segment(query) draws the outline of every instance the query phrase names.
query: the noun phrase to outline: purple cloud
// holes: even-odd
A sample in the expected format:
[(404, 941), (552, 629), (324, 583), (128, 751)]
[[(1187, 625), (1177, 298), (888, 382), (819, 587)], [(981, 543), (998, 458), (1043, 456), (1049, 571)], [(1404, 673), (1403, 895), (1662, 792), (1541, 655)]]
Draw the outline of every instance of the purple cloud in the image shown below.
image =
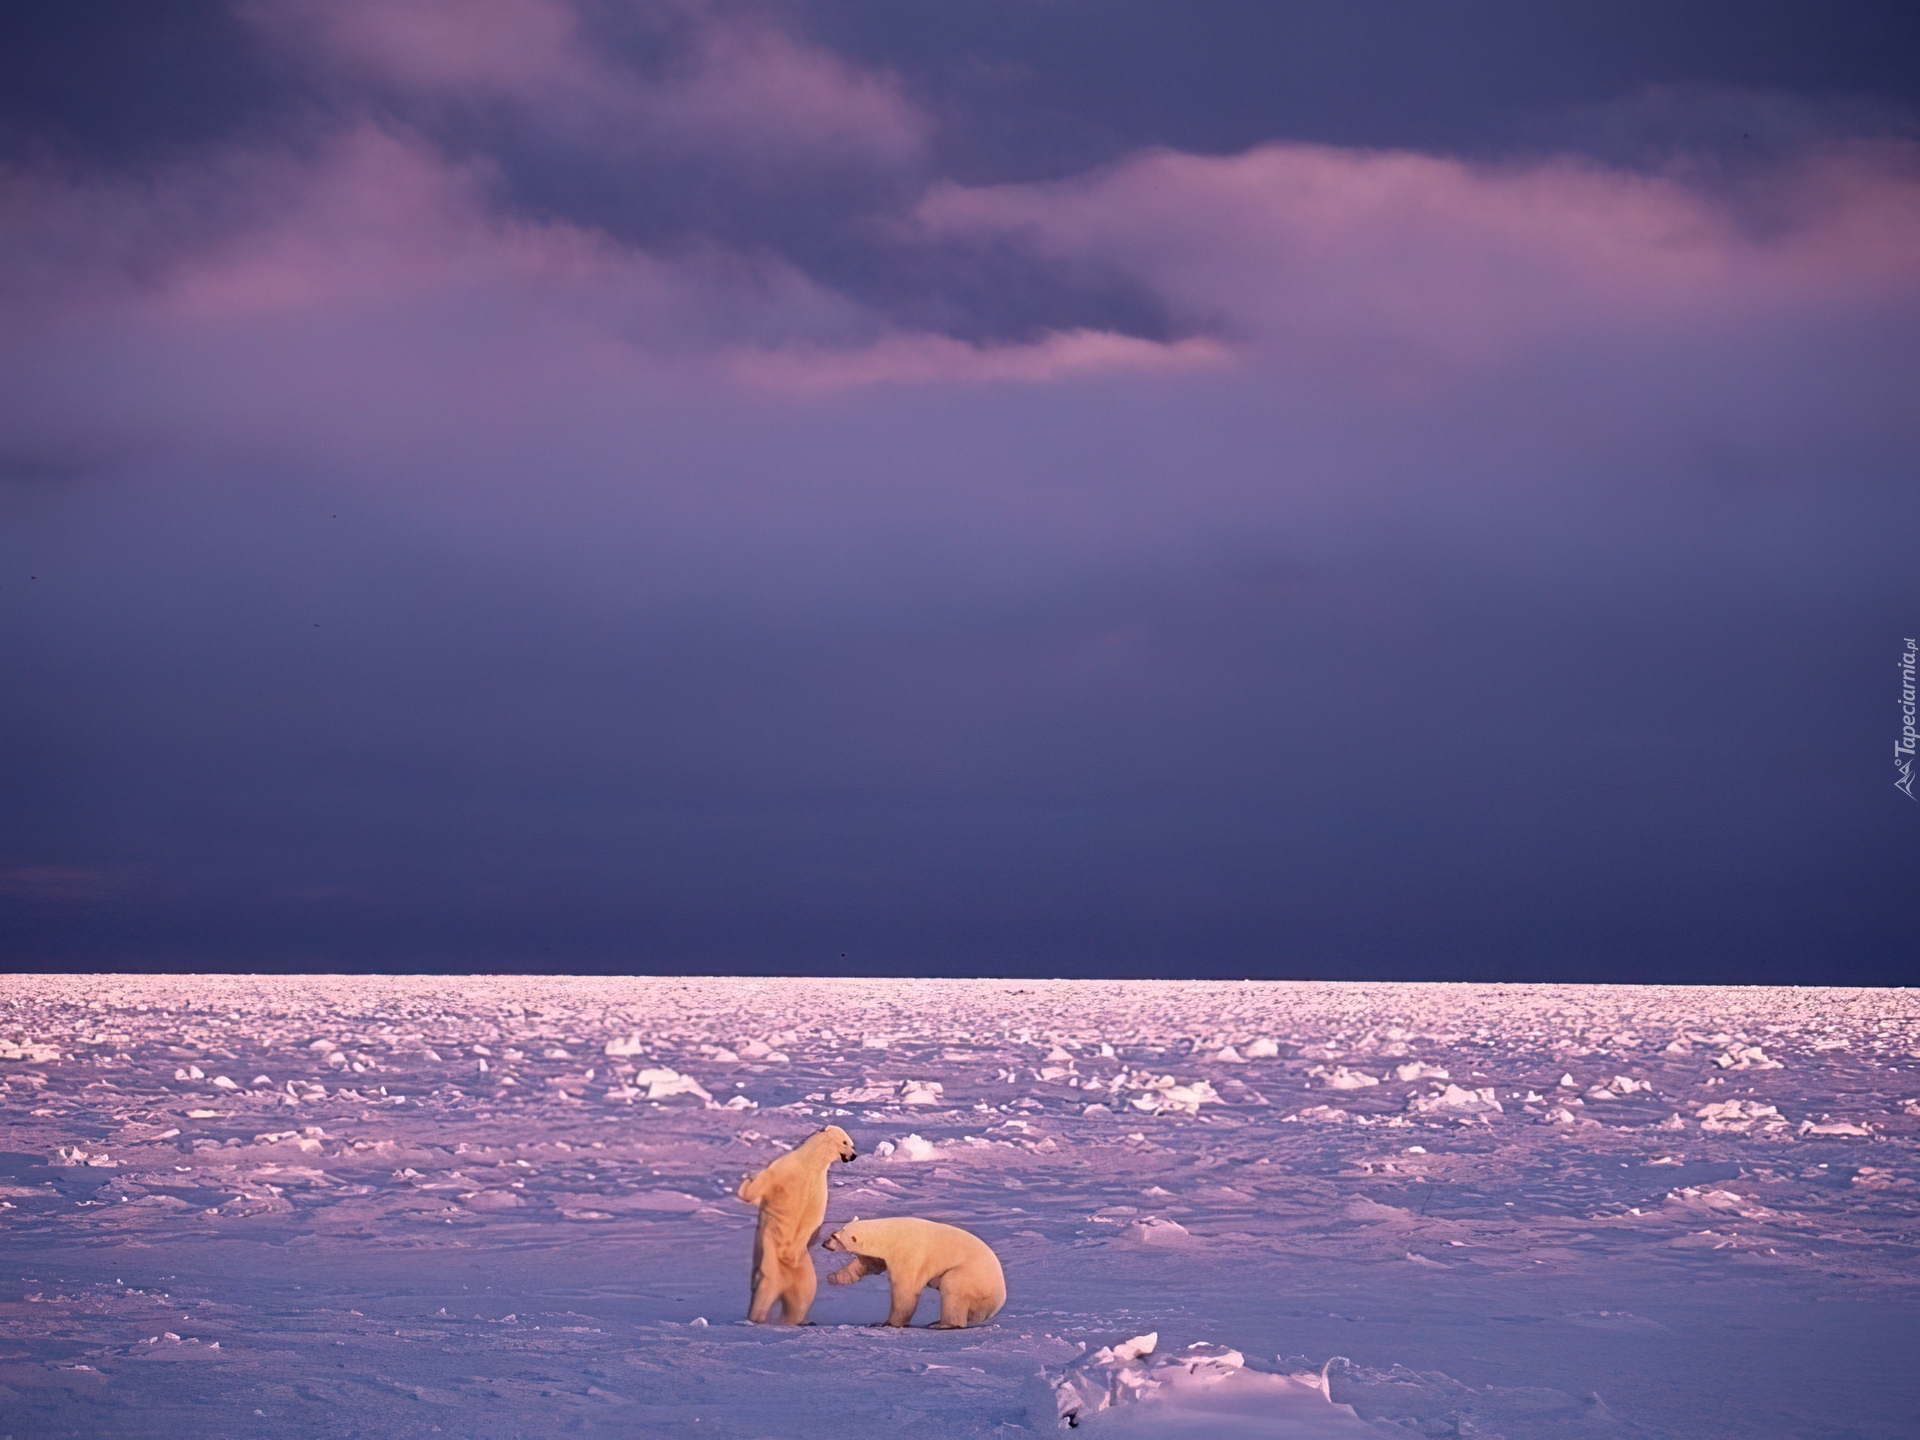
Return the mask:
[[(1786, 146), (1738, 178), (1557, 157), (1472, 162), (1448, 155), (1278, 142), (1219, 156), (1150, 148), (1064, 180), (984, 184), (941, 173), (940, 113), (886, 68), (855, 62), (750, 7), (660, 7), (609, 38), (609, 15), (544, 0), (249, 6), (250, 22), (304, 66), (318, 98), (284, 123), (121, 169), (30, 158), (0, 175), (0, 498), (9, 508), (8, 638), (26, 659), (14, 743), (66, 756), (20, 790), (10, 893), (50, 896), (78, 874), (129, 875), (117, 896), (314, 895), (406, 911), (406, 873), (449, 914), (463, 874), (483, 874), (537, 935), (539, 894), (556, 885), (615, 931), (653, 913), (720, 948), (727, 897), (761, 873), (766, 915), (859, 913), (906, 946), (922, 915), (990, 950), (1022, 914), (1040, 931), (1274, 946), (1294, 921), (1325, 941), (1364, 909), (1383, 854), (1418, 899), (1379, 923), (1382, 947), (1462, 927), (1487, 945), (1511, 912), (1571, 885), (1595, 914), (1666, 875), (1787, 877), (1845, 834), (1834, 659), (1897, 609), (1899, 523), (1913, 508), (1912, 334), (1920, 317), (1920, 173), (1903, 143)], [(1716, 790), (1707, 756), (1748, 743), (1744, 774), (1810, 775), (1793, 827), (1765, 823), (1768, 789)], [(981, 910), (925, 876), (975, 875)]]

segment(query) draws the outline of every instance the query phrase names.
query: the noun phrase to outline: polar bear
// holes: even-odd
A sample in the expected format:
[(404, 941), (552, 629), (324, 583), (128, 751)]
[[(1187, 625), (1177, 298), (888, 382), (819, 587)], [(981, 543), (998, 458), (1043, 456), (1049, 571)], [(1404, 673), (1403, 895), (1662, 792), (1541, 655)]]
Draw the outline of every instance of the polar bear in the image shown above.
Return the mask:
[(827, 1202), (827, 1170), (834, 1161), (852, 1161), (857, 1153), (849, 1134), (837, 1126), (827, 1126), (741, 1184), (737, 1198), (760, 1209), (753, 1250), (749, 1320), (758, 1324), (768, 1320), (776, 1302), (781, 1305), (785, 1323), (804, 1325), (816, 1291), (817, 1279), (808, 1249), (825, 1218)]
[(941, 1295), (941, 1315), (932, 1328), (959, 1328), (988, 1321), (1005, 1305), (1006, 1293), (1003, 1269), (993, 1250), (976, 1236), (957, 1227), (917, 1218), (886, 1218), (851, 1222), (832, 1233), (824, 1248), (853, 1254), (857, 1258), (828, 1277), (830, 1284), (853, 1284), (871, 1273), (887, 1273), (892, 1294), (887, 1326), (908, 1326), (923, 1289), (931, 1284)]

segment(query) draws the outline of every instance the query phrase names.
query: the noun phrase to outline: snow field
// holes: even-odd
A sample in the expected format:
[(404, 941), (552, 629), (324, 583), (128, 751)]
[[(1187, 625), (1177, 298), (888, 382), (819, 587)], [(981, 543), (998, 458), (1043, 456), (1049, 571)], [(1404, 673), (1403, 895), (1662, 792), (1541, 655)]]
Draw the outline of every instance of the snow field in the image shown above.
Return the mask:
[[(0, 1001), (0, 1219), (1, 1429), (17, 1434), (893, 1435), (908, 1423), (952, 1436), (1045, 1433), (1067, 1380), (1108, 1396), (1074, 1427), (1119, 1434), (1905, 1435), (1920, 1398), (1899, 1337), (1915, 1331), (1913, 1248), (1920, 1235), (1920, 1004), (1903, 992), (1033, 982), (24, 977)], [(862, 1158), (833, 1170), (830, 1218), (917, 1213), (972, 1229), (1001, 1253), (1011, 1299), (994, 1325), (958, 1334), (876, 1332), (883, 1286), (823, 1287), (808, 1331), (741, 1326), (753, 1213), (731, 1197), (740, 1177), (829, 1121), (853, 1133)], [(1157, 1347), (1102, 1370), (1126, 1341), (1152, 1331)]]

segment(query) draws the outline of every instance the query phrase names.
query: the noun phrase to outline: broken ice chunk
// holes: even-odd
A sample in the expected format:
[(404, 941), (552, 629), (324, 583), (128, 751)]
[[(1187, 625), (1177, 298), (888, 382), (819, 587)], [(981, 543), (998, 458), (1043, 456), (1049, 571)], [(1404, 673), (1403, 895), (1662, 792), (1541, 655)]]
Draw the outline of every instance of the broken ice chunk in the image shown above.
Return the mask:
[(836, 1105), (868, 1104), (892, 1098), (894, 1094), (894, 1087), (889, 1083), (883, 1082), (842, 1088), (831, 1093), (831, 1098)]
[(61, 1057), (58, 1048), (50, 1045), (38, 1044), (24, 1038), (18, 1042), (0, 1039), (0, 1060), (20, 1061), (33, 1063), (58, 1061)]
[(1174, 1082), (1171, 1077), (1164, 1077), (1145, 1093), (1135, 1097), (1132, 1103), (1133, 1108), (1155, 1114), (1173, 1112), (1197, 1115), (1201, 1105), (1209, 1103), (1224, 1103), (1208, 1081), (1200, 1080), (1184, 1085)]
[(1826, 1136), (1871, 1138), (1872, 1131), (1867, 1126), (1844, 1120), (1823, 1119), (1819, 1121), (1804, 1120), (1799, 1128), (1798, 1134)]
[(1742, 1133), (1749, 1131), (1757, 1124), (1763, 1129), (1771, 1130), (1784, 1128), (1787, 1123), (1775, 1106), (1735, 1099), (1702, 1106), (1695, 1112), (1703, 1130)]
[(1377, 1086), (1381, 1083), (1378, 1077), (1363, 1071), (1351, 1070), (1344, 1066), (1339, 1066), (1325, 1076), (1324, 1083), (1328, 1088), (1339, 1090), (1352, 1090)]
[(1442, 1092), (1425, 1096), (1415, 1095), (1409, 1097), (1407, 1111), (1412, 1114), (1441, 1116), (1464, 1121), (1485, 1121), (1492, 1115), (1504, 1113), (1492, 1087), (1468, 1089), (1449, 1083)]
[(908, 1134), (895, 1147), (884, 1141), (875, 1150), (886, 1158), (915, 1162), (933, 1160), (937, 1154), (936, 1147), (930, 1142), (917, 1134)]
[(1346, 1111), (1323, 1104), (1305, 1108), (1295, 1114), (1284, 1117), (1282, 1122), (1334, 1123), (1332, 1124), (1350, 1123), (1353, 1117)]
[(1770, 1059), (1759, 1046), (1745, 1046), (1735, 1043), (1713, 1058), (1714, 1065), (1724, 1070), (1775, 1069), (1783, 1068), (1780, 1062)]
[(107, 1152), (89, 1152), (83, 1145), (57, 1147), (49, 1161), (52, 1166), (80, 1166), (96, 1168), (118, 1168), (117, 1163), (110, 1158)]
[(711, 1103), (712, 1095), (692, 1077), (681, 1074), (668, 1067), (642, 1069), (634, 1078), (634, 1084), (647, 1086), (647, 1100), (658, 1100), (684, 1094), (694, 1096)]

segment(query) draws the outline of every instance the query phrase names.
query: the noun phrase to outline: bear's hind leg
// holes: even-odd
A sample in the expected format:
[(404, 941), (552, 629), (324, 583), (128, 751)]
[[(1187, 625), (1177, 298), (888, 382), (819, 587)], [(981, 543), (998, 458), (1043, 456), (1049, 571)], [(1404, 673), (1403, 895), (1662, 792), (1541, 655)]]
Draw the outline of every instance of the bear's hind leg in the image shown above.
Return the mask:
[(751, 1323), (765, 1323), (769, 1318), (774, 1304), (781, 1299), (781, 1276), (763, 1271), (758, 1276), (751, 1300), (748, 1318)]
[(794, 1325), (806, 1325), (811, 1304), (817, 1292), (817, 1277), (809, 1257), (803, 1255), (782, 1295), (782, 1303), (785, 1322)]
[(949, 1279), (947, 1284), (940, 1287), (941, 1299), (941, 1312), (939, 1320), (935, 1322), (932, 1328), (952, 1329), (966, 1327), (979, 1312), (982, 1306), (982, 1297)]

